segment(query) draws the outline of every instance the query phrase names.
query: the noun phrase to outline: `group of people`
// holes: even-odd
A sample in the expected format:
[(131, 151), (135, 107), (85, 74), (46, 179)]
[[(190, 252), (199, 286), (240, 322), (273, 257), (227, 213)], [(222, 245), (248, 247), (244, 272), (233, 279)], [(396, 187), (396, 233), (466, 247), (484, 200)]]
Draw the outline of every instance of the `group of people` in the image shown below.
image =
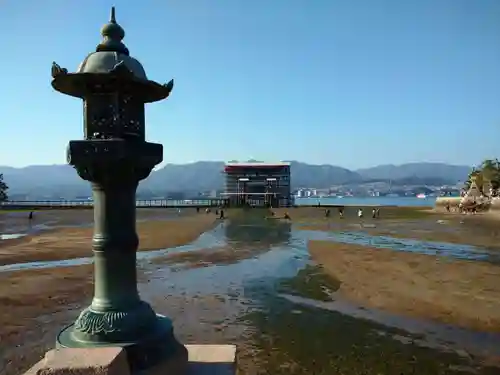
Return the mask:
[[(215, 210), (215, 214), (219, 216), (219, 219), (223, 219), (225, 218), (224, 214), (224, 210), (221, 208)], [(205, 209), (205, 213), (207, 214), (211, 213), (211, 209), (212, 208), (208, 207)], [(196, 209), (198, 213), (200, 212), (200, 208), (198, 207), (196, 207)]]
[[(378, 207), (374, 207), (372, 210), (372, 217), (373, 219), (381, 217), (380, 216), (380, 210)], [(358, 214), (357, 214), (360, 219), (364, 217), (363, 209), (361, 208), (358, 209)]]
[[(372, 218), (379, 218), (380, 216), (380, 210), (377, 206), (372, 209)], [(358, 218), (362, 219), (364, 217), (364, 213), (362, 208), (358, 208), (357, 214)], [(344, 217), (344, 207), (339, 207), (338, 209), (339, 217), (342, 218)], [(326, 208), (328, 209), (325, 209), (325, 217), (330, 217), (330, 209)]]
[[(374, 207), (372, 210), (372, 218), (375, 219), (380, 217), (380, 208)], [(220, 220), (225, 218), (224, 211), (221, 207), (215, 210), (215, 214), (219, 216)], [(359, 208), (357, 212), (358, 219), (362, 219), (364, 217), (364, 213), (363, 208)], [(344, 217), (344, 207), (339, 207), (338, 209), (339, 217), (342, 218)], [(330, 209), (326, 207), (325, 212), (325, 217), (330, 217), (331, 213)], [(283, 216), (284, 219), (291, 220), (291, 216), (286, 211)], [(213, 210), (209, 207), (205, 209), (205, 213), (208, 214)], [(274, 211), (271, 211), (271, 217), (275, 217)], [(201, 208), (197, 207), (196, 209), (198, 213)], [(446, 208), (449, 210), (449, 207)]]

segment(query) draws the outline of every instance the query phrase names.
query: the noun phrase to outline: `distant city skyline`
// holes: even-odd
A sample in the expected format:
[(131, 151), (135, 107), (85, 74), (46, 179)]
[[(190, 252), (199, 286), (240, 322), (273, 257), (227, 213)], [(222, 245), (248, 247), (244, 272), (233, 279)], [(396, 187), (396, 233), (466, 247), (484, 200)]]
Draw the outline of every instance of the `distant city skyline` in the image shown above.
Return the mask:
[(88, 0), (83, 7), (76, 2), (26, 0), (22, 2), (3, 1), (0, 16), (0, 45), (6, 53), (3, 62), (3, 84), (0, 90), (0, 165), (19, 167), (30, 165), (64, 164), (68, 140), (82, 138), (82, 102), (54, 92), (50, 85), (50, 68), (53, 60), (72, 72), (100, 41), (99, 29), (108, 19), (111, 6), (116, 6), (116, 17), (127, 33), (124, 41), (133, 56), (142, 62), (150, 79), (164, 83), (173, 78), (176, 84), (168, 101), (146, 107), (147, 139), (164, 144), (164, 162), (180, 164), (202, 160), (298, 160), (309, 163), (338, 165), (351, 170), (385, 164), (402, 164), (410, 162), (441, 162), (458, 165), (473, 165), (498, 155), (500, 132), (500, 1), (432, 0), (407, 1), (393, 0), (315, 0), (236, 1), (232, 0), (165, 1), (143, 4), (122, 0)]

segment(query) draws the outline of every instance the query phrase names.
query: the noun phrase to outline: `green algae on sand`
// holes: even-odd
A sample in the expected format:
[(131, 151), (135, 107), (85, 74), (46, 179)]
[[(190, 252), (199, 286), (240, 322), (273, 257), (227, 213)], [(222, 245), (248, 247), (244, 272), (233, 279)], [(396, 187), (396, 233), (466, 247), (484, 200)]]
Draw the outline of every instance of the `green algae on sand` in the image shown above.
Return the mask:
[[(279, 296), (270, 291), (260, 291), (262, 308), (246, 315), (242, 318), (251, 328), (251, 361), (255, 370), (250, 373), (279, 375), (300, 374), (329, 375), (333, 374), (352, 375), (404, 375), (409, 374), (436, 375), (462, 375), (470, 371), (480, 375), (491, 375), (498, 374), (498, 368), (482, 367), (473, 361), (473, 358), (454, 352), (445, 352), (422, 346), (415, 343), (422, 337), (418, 335), (410, 335), (402, 330), (388, 327), (368, 320), (356, 318), (341, 313), (295, 303)], [(328, 288), (336, 286), (318, 267), (311, 266), (301, 271), (297, 276), (284, 280), (279, 284), (290, 292), (307, 298), (324, 300), (329, 296), (320, 292), (326, 280)], [(245, 363), (240, 363), (245, 371)]]
[(337, 291), (340, 285), (340, 281), (328, 276), (323, 270), (321, 266), (317, 266), (307, 265), (304, 269), (300, 270), (296, 276), (292, 278), (283, 280), (279, 285), (278, 291), (281, 292), (302, 297), (325, 301), (331, 300), (331, 293)]

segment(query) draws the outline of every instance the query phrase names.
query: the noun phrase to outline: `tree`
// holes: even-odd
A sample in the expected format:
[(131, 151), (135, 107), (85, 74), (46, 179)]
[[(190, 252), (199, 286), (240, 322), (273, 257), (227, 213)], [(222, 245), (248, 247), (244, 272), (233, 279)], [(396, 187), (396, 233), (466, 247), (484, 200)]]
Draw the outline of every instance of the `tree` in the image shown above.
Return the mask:
[(478, 173), (476, 168), (474, 166), (471, 171), (467, 177), (467, 178), (464, 183), (464, 190), (467, 191), (470, 189), (471, 183), (474, 176)]
[(7, 189), (8, 191), (8, 186), (4, 181), (3, 174), (0, 173), (0, 202), (3, 202), (8, 200)]
[(493, 189), (498, 189), (500, 185), (500, 163), (497, 159), (493, 160), (491, 159), (487, 159), (482, 163), (480, 168), (483, 180), (488, 180), (491, 182)]
[(473, 168), (464, 184), (464, 190), (469, 190), (471, 183), (472, 179), (475, 178), (476, 184), (479, 190), (483, 192), (483, 184), (487, 181), (491, 181), (491, 187), (495, 190), (500, 189), (500, 161), (497, 159), (486, 159), (477, 167)]

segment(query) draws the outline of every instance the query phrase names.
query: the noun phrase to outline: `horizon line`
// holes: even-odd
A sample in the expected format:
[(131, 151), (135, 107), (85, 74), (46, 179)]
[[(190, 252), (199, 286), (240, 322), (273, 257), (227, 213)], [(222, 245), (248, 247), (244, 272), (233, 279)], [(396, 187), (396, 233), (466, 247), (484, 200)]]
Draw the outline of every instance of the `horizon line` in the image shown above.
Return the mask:
[[(400, 167), (415, 164), (426, 164), (443, 165), (459, 167), (467, 167), (472, 168), (481, 163), (468, 165), (466, 164), (458, 164), (440, 161), (415, 161), (396, 164), (392, 163), (380, 164), (364, 167), (353, 168), (353, 169), (330, 163), (320, 163), (304, 162), (297, 160), (284, 160), (279, 162), (294, 163), (298, 163), (313, 166), (329, 166), (342, 168), (347, 170), (354, 171), (379, 167)], [(236, 162), (233, 160), (229, 161), (213, 160), (200, 160), (196, 161), (191, 161), (183, 163), (175, 163), (163, 162), (154, 168), (154, 170), (159, 170), (169, 165), (172, 166), (184, 166), (199, 163), (211, 163), (232, 164)], [(22, 169), (34, 167), (53, 167), (64, 166), (73, 167), (66, 163), (53, 163), (51, 164), (32, 164), (20, 166), (0, 165), (0, 168)], [(268, 162), (262, 161), (252, 161), (258, 163), (268, 164)], [(251, 161), (239, 161), (236, 163), (247, 163)]]

